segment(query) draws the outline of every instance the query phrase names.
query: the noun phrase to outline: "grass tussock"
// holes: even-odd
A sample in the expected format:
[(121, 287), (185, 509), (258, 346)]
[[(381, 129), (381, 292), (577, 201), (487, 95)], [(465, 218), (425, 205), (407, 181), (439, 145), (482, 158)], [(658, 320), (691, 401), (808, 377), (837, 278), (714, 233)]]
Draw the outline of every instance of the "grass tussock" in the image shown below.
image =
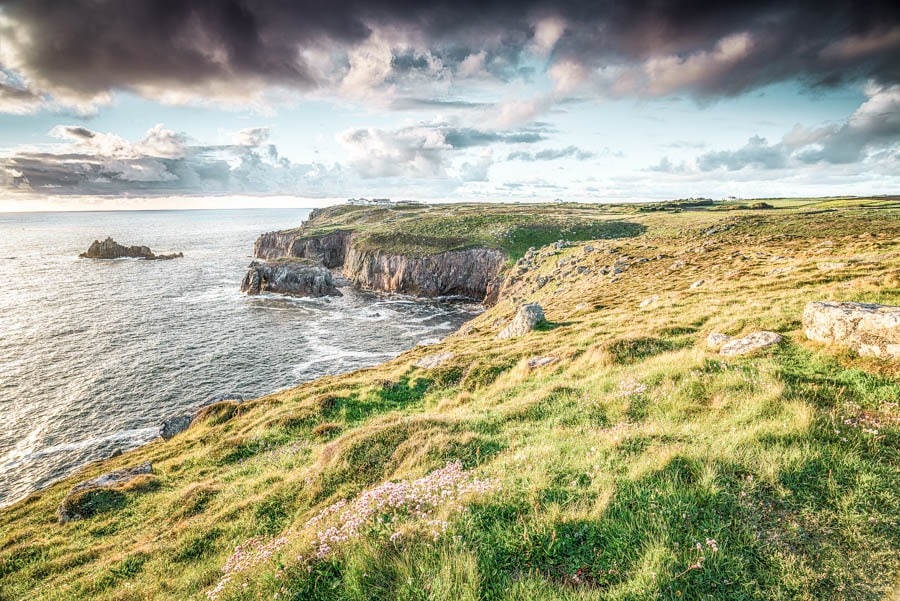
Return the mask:
[[(454, 237), (505, 244), (513, 259), (499, 303), (437, 346), (417, 348), (381, 366), (313, 382), (257, 401), (213, 405), (179, 437), (112, 458), (0, 512), (0, 599), (205, 599), (212, 590), (216, 599), (642, 600), (647, 599), (883, 600), (897, 597), (900, 571), (900, 366), (806, 341), (799, 319), (806, 301), (826, 299), (900, 304), (900, 210), (891, 199), (765, 200), (771, 208), (673, 203), (648, 207), (555, 207), (552, 216), (525, 206), (458, 209), (348, 207), (325, 212), (315, 227), (340, 229), (355, 222), (373, 233), (399, 227), (416, 239), (402, 244), (441, 247)], [(81, 500), (95, 508), (82, 520), (56, 525), (56, 508), (77, 480), (152, 460), (154, 476), (114, 495)], [(753, 355), (726, 358), (706, 349), (704, 340), (713, 331), (739, 336), (761, 329), (782, 333), (784, 343)], [(522, 337), (499, 342), (494, 338), (523, 302), (540, 302), (551, 324)], [(432, 370), (413, 365), (430, 353), (452, 353), (452, 359)], [(526, 250), (565, 237), (564, 228), (580, 244)]]

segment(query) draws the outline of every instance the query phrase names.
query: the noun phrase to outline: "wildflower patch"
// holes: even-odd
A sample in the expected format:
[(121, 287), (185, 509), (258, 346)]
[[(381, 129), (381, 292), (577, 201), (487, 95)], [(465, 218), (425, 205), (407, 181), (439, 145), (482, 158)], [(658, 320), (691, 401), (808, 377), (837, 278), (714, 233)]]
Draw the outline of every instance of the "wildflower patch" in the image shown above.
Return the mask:
[(465, 508), (463, 502), (467, 496), (486, 493), (496, 488), (495, 483), (487, 479), (479, 479), (463, 468), (461, 462), (455, 461), (418, 479), (387, 482), (362, 492), (355, 499), (338, 501), (325, 508), (306, 522), (296, 537), (282, 536), (269, 540), (255, 537), (238, 546), (222, 568), (223, 576), (213, 589), (206, 592), (208, 599), (215, 600), (238, 574), (269, 560), (292, 540), (310, 539), (312, 549), (308, 554), (296, 556), (297, 563), (311, 571), (314, 563), (332, 557), (342, 544), (365, 535), (387, 540), (398, 545), (404, 536), (404, 527), (414, 525), (424, 526), (436, 542), (446, 530), (448, 523), (444, 518)]

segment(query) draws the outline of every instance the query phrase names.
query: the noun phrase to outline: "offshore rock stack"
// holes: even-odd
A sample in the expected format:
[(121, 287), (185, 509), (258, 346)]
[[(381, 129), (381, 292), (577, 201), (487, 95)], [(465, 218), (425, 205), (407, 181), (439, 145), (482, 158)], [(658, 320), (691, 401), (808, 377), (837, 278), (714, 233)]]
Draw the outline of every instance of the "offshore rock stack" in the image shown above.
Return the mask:
[(149, 247), (135, 245), (126, 247), (115, 242), (111, 237), (107, 237), (104, 241), (95, 240), (90, 246), (87, 251), (79, 255), (80, 258), (103, 259), (136, 258), (150, 260), (166, 260), (184, 257), (182, 253), (178, 253), (165, 255), (157, 255), (153, 253)]

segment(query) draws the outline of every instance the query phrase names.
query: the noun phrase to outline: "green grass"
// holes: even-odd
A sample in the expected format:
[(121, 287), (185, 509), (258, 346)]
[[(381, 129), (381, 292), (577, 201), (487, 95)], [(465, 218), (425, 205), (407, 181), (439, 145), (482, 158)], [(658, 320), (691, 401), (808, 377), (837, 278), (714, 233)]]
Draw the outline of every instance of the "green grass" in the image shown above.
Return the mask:
[[(370, 600), (684, 600), (895, 600), (900, 572), (900, 366), (806, 341), (799, 319), (806, 302), (819, 299), (874, 301), (900, 305), (900, 211), (887, 199), (766, 200), (774, 209), (698, 207), (639, 212), (636, 207), (558, 207), (549, 227), (545, 208), (519, 205), (484, 208), (464, 204), (442, 217), (423, 207), (334, 209), (314, 224), (323, 230), (361, 221), (374, 233), (385, 220), (418, 215), (419, 229), (403, 227), (411, 235), (491, 239), (514, 257), (540, 243), (591, 235), (594, 249), (542, 247), (524, 275), (512, 269), (500, 302), (439, 345), (416, 348), (379, 367), (322, 379), (253, 402), (213, 406), (189, 431), (94, 466), (0, 512), (0, 599), (202, 599), (215, 586), (234, 547), (253, 537), (288, 540), (271, 558), (242, 571), (219, 599)], [(495, 488), (466, 497), (463, 510), (438, 509), (448, 528), (435, 539), (425, 518), (405, 515), (402, 539), (391, 542), (386, 522), (373, 522), (328, 558), (307, 564), (316, 528), (306, 521), (336, 500), (352, 500), (387, 481), (420, 477), (456, 459)], [(154, 462), (154, 485), (123, 489), (121, 499), (86, 519), (59, 525), (55, 508), (76, 481), (144, 461)], [(783, 344), (748, 357), (722, 358), (702, 343), (711, 330), (738, 335), (761, 329), (780, 331)], [(519, 339), (494, 340), (520, 303), (541, 302), (550, 323)], [(412, 366), (423, 355), (452, 351), (453, 359), (433, 371)], [(629, 256), (629, 267), (614, 279), (600, 269)], [(557, 358), (547, 366), (530, 369), (527, 360), (541, 355)], [(822, 271), (819, 262), (847, 261), (845, 269)], [(660, 298), (641, 309), (640, 302), (652, 294)]]
[(642, 225), (621, 219), (627, 215), (625, 208), (606, 205), (492, 205), (448, 204), (381, 207), (342, 205), (317, 211), (302, 227), (286, 231), (305, 236), (316, 236), (339, 230), (357, 232), (355, 247), (366, 252), (376, 250), (412, 256), (420, 256), (476, 247), (496, 248), (504, 251), (511, 260), (517, 260), (531, 247), (539, 247), (559, 240), (578, 241), (637, 236), (645, 229)]

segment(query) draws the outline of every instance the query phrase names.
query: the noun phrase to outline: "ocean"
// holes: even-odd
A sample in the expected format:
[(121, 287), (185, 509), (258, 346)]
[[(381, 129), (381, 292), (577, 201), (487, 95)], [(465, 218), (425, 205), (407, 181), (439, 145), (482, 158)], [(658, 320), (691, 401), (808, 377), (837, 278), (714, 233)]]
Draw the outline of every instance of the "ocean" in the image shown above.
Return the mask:
[[(414, 346), (439, 340), (473, 317), (478, 309), (471, 304), (379, 295), (345, 288), (342, 298), (298, 299), (268, 295), (249, 297), (239, 292), (239, 283), (251, 259), (254, 239), (263, 232), (299, 225), (309, 210), (250, 210), (20, 213), (0, 213), (0, 506), (10, 504), (91, 462), (152, 441), (163, 419), (223, 395), (253, 398), (327, 375), (378, 364)], [(155, 253), (184, 252), (184, 258), (164, 261), (78, 259), (91, 242), (111, 236), (122, 245), (148, 245)]]

